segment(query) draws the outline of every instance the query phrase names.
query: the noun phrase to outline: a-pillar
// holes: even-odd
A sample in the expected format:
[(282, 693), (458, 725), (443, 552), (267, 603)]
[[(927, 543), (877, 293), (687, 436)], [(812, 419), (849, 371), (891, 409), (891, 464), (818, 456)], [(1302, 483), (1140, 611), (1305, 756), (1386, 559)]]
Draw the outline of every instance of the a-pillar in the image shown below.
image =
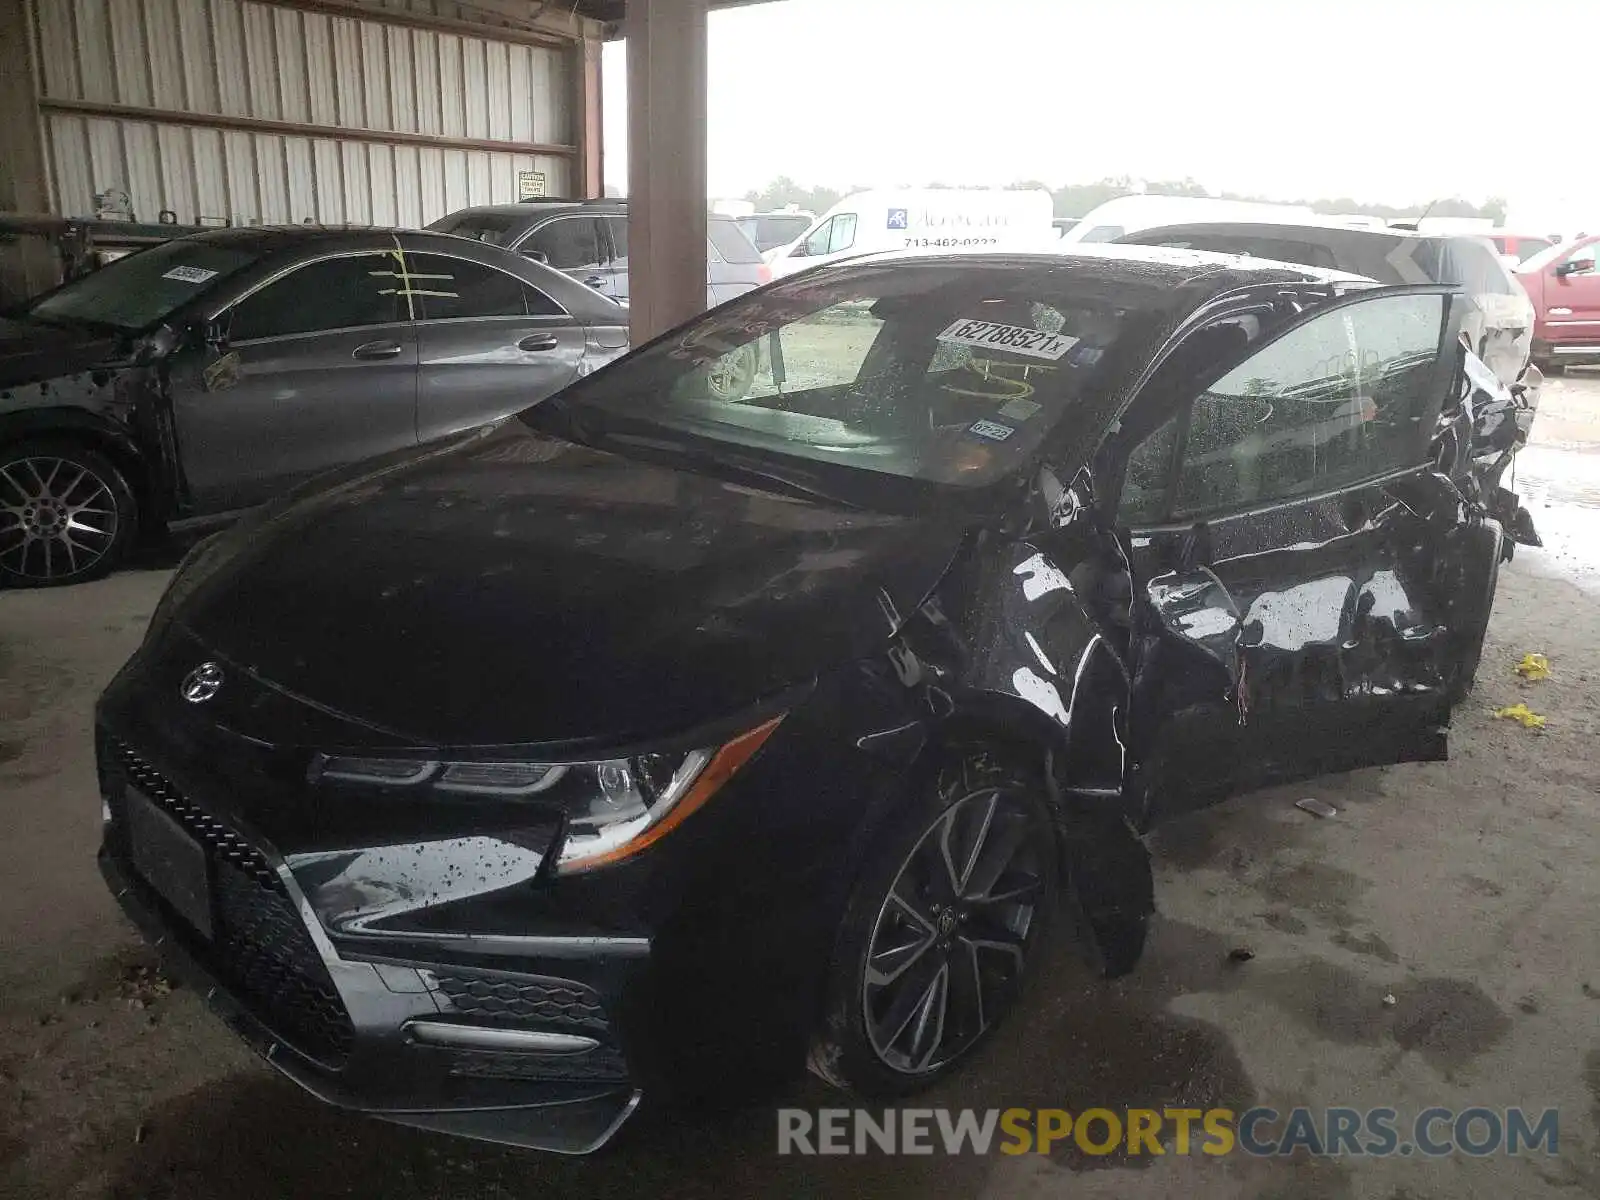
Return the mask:
[(628, 117), (630, 327), (632, 344), (638, 346), (706, 308), (706, 212), (707, 0), (632, 0), (625, 17)]

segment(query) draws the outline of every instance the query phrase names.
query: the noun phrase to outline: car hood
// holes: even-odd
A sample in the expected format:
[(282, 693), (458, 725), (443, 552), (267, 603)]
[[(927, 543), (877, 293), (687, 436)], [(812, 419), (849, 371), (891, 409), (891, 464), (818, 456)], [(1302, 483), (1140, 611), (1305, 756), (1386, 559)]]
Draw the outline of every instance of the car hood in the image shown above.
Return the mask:
[(536, 433), (514, 420), (486, 434), (351, 472), (217, 538), (175, 582), (168, 611), (158, 618), (184, 627), (217, 658), (323, 709), (380, 734), (426, 745), (620, 744), (678, 733), (722, 718), (882, 643), (937, 583), (964, 539), (960, 523), (865, 512), (627, 458)]
[(90, 369), (114, 357), (117, 346), (117, 338), (80, 329), (53, 326), (26, 320), (0, 318), (0, 390)]

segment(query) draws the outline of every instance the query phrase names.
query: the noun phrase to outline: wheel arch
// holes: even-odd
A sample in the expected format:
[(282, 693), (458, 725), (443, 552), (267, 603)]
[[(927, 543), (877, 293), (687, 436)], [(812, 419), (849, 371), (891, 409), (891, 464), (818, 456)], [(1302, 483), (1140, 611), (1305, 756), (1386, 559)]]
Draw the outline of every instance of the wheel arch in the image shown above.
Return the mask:
[(167, 515), (155, 467), (131, 432), (109, 420), (83, 409), (64, 407), (28, 410), (0, 415), (0, 452), (19, 443), (35, 440), (65, 441), (75, 443), (102, 455), (122, 472), (134, 494), (138, 506), (140, 525), (148, 530), (151, 523), (165, 520)]

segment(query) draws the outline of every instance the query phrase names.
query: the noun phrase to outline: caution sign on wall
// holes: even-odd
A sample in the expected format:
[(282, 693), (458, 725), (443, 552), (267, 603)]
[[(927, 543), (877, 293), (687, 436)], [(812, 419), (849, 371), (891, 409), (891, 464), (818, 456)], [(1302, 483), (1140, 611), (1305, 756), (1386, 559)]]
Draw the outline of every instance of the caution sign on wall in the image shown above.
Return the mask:
[(542, 197), (546, 196), (546, 177), (543, 172), (533, 171), (518, 171), (518, 201)]

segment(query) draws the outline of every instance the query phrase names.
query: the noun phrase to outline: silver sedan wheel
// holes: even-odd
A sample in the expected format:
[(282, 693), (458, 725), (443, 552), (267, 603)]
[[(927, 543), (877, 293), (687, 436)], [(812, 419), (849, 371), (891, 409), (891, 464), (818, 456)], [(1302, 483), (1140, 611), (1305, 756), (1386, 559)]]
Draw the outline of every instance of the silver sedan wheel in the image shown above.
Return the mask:
[(119, 516), (111, 485), (86, 465), (56, 456), (35, 456), (0, 462), (0, 566), (23, 580), (42, 582), (57, 580), (89, 571), (105, 557), (118, 540)]

